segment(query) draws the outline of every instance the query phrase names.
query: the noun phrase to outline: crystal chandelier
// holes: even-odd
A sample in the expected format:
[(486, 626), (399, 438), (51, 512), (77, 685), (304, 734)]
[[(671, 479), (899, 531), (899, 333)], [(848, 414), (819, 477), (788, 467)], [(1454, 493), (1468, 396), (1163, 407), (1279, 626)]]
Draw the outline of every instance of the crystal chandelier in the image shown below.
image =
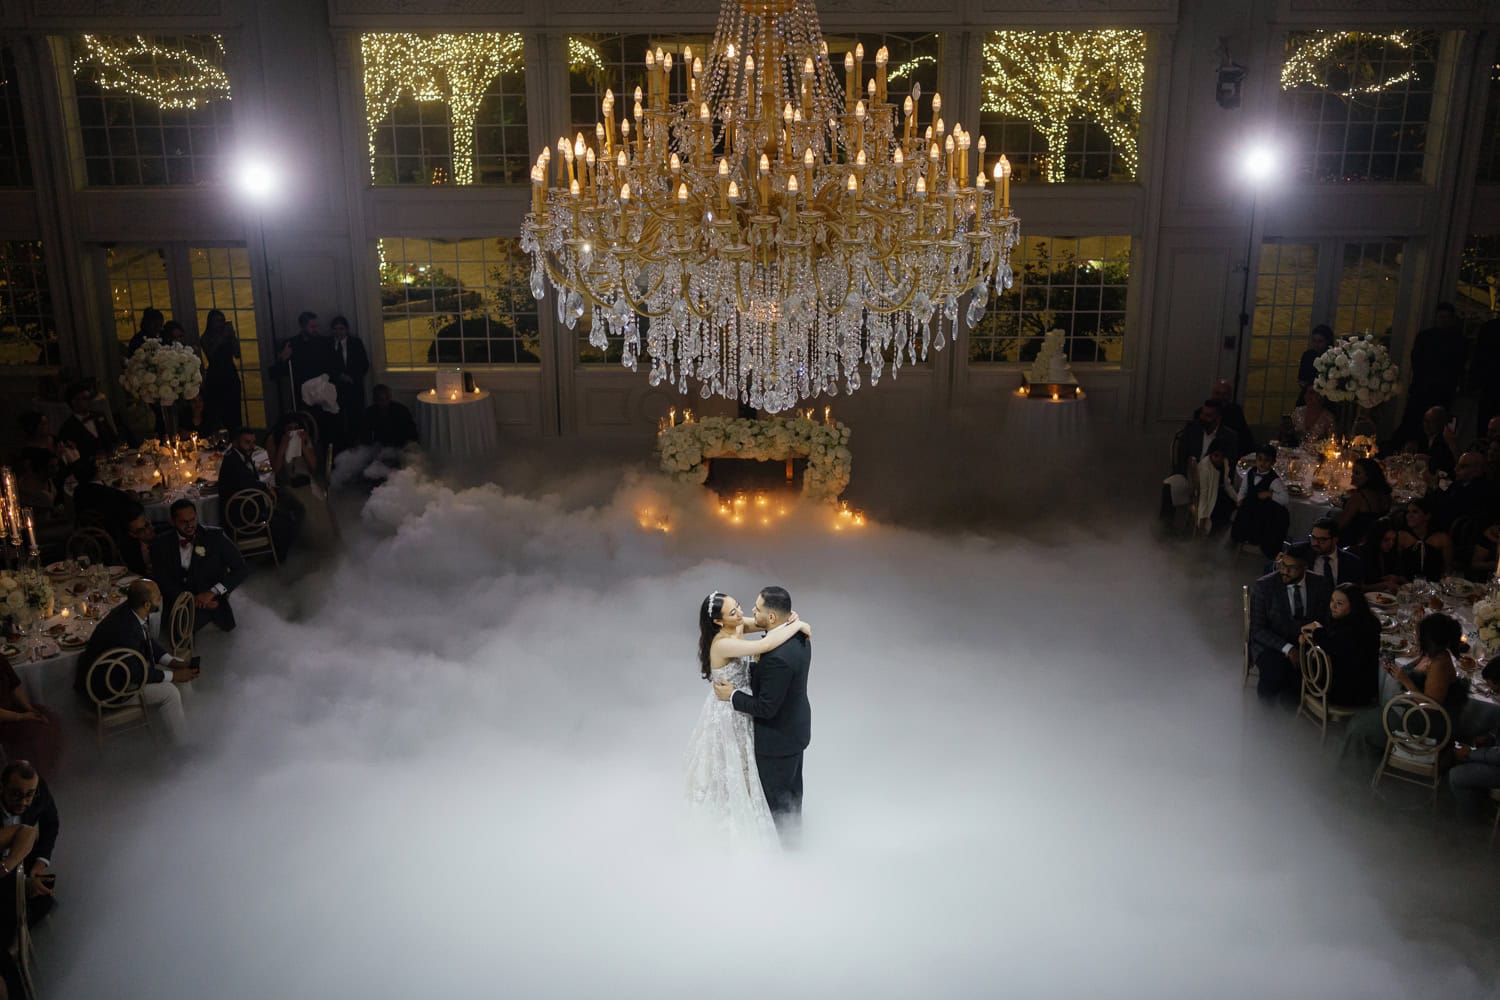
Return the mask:
[(533, 205), (522, 227), (522, 247), (532, 255), (531, 293), (541, 300), (548, 279), (556, 289), (558, 318), (570, 331), (591, 310), (590, 344), (605, 349), (609, 336), (623, 338), (625, 367), (635, 370), (642, 352), (651, 359), (650, 384), (670, 383), (684, 394), (695, 381), (703, 398), (719, 395), (774, 413), (821, 394), (857, 390), (865, 366), (874, 385), (888, 360), (894, 370), (945, 346), (945, 330), (955, 331), (960, 297), (970, 292), (969, 323), (981, 320), (990, 293), (1011, 287), (1010, 253), (1019, 229), (1009, 206), (1009, 164), (1002, 155), (987, 179), (982, 136), (971, 165), (969, 132), (941, 120), (941, 96), (931, 97), (931, 125), (917, 132), (918, 86), (899, 108), (887, 101), (887, 50), (875, 53), (875, 78), (864, 81), (862, 45), (844, 56), (844, 82), (837, 77), (811, 0), (725, 0), (710, 51), (676, 55), (687, 79), (687, 100), (674, 103), (669, 92), (674, 55), (659, 48), (646, 54), (646, 84), (620, 105), (608, 91), (592, 136), (580, 133), (542, 152), (532, 169)]

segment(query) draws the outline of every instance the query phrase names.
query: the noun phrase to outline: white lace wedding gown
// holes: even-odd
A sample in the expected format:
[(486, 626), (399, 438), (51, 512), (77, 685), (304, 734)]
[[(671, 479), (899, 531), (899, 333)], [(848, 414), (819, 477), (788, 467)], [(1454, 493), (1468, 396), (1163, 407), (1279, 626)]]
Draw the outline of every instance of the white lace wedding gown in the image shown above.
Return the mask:
[[(729, 701), (722, 701), (710, 690), (691, 738), (686, 755), (687, 775), (687, 798), (697, 820), (704, 825), (706, 833), (738, 848), (779, 850), (778, 835), (763, 793), (754, 757), (754, 738), (752, 717), (735, 710)], [(710, 682), (725, 680), (739, 689), (748, 685), (749, 660), (740, 657), (711, 672)]]

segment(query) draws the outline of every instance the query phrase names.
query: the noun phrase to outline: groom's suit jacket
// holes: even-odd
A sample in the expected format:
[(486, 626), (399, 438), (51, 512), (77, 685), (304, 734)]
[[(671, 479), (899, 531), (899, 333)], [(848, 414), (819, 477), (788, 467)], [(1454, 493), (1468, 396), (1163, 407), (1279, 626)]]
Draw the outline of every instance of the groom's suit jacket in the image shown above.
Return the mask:
[(750, 683), (753, 694), (737, 691), (732, 698), (733, 708), (754, 717), (755, 755), (769, 757), (785, 757), (800, 754), (810, 744), (811, 708), (806, 694), (811, 652), (809, 638), (799, 632), (778, 648), (761, 656), (750, 668)]

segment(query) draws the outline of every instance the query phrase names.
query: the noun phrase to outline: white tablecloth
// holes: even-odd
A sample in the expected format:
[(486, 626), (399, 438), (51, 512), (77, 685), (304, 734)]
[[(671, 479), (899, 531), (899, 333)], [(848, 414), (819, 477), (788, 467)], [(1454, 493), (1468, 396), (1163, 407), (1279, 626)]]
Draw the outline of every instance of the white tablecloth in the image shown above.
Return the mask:
[(1013, 439), (1020, 437), (1043, 448), (1061, 444), (1075, 444), (1084, 440), (1088, 426), (1087, 398), (1056, 401), (1044, 398), (1028, 398), (1009, 393), (1004, 410), (1004, 429), (1007, 436)]
[(435, 455), (457, 457), (483, 456), (494, 452), (498, 446), (498, 434), (490, 393), (484, 390), (461, 394), (456, 401), (437, 397), (432, 389), (417, 395), (417, 421), (421, 443), (428, 452)]

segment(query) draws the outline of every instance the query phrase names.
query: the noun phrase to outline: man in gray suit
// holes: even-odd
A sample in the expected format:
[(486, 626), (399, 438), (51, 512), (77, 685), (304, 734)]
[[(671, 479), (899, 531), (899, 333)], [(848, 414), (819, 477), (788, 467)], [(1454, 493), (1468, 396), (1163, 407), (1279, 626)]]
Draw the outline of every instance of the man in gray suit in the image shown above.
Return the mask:
[(1273, 700), (1300, 691), (1301, 655), (1298, 640), (1301, 626), (1311, 621), (1327, 621), (1332, 587), (1325, 578), (1308, 574), (1307, 567), (1312, 555), (1311, 546), (1305, 541), (1286, 545), (1272, 572), (1256, 580), (1251, 590), (1250, 651), (1259, 672), (1257, 692), (1263, 700)]

